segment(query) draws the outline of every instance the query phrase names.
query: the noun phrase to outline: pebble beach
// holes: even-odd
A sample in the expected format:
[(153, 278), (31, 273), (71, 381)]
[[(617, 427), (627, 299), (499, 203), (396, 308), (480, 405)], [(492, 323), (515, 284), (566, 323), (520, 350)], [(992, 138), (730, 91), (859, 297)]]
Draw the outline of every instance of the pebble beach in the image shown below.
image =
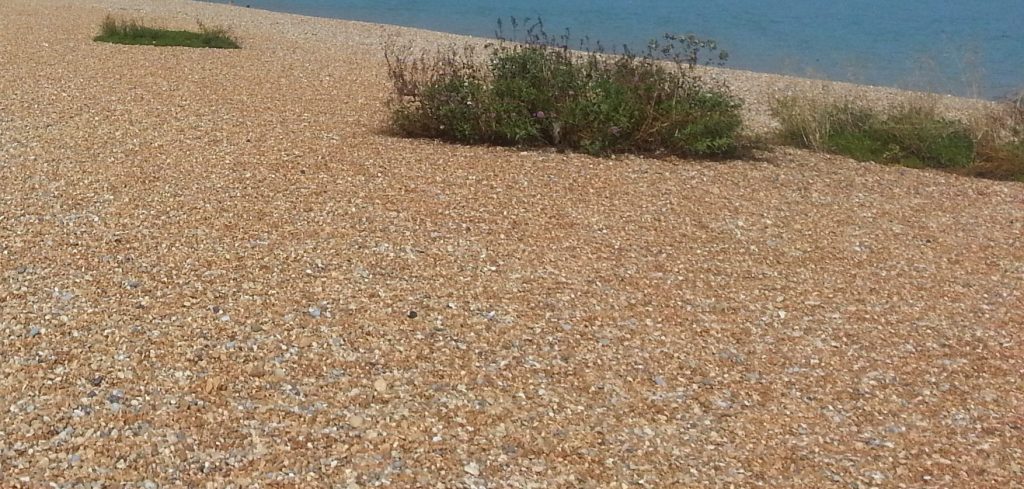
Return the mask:
[[(539, 150), (463, 146), (391, 136), (386, 129), (389, 86), (381, 47), (390, 36), (425, 45), (484, 41), (399, 27), (285, 14), (183, 0), (5, 0), (0, 3), (0, 487), (277, 488), (833, 487), (1024, 488), (1024, 185), (872, 164), (795, 149), (773, 149), (751, 161), (708, 162), (623, 155), (606, 158)], [(707, 73), (745, 99), (749, 130), (762, 133), (774, 125), (766, 107), (779, 94), (840, 93), (884, 105), (920, 95), (888, 89), (710, 68)], [(196, 21), (230, 28), (244, 49), (218, 50), (111, 45), (91, 41), (107, 13), (174, 28), (195, 28)], [(940, 96), (943, 110), (966, 119), (991, 107), (989, 102)]]

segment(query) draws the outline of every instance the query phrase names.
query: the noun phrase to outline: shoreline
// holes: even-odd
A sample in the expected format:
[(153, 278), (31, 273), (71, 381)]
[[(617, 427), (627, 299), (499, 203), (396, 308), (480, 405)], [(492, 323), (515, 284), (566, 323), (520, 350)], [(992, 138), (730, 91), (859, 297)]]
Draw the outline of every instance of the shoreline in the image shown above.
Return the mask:
[[(744, 101), (745, 122), (750, 130), (756, 133), (762, 133), (776, 126), (769, 110), (770, 102), (779, 96), (802, 95), (839, 99), (848, 98), (871, 106), (886, 107), (909, 100), (925, 100), (949, 116), (967, 120), (984, 115), (999, 105), (996, 101), (890, 87), (753, 71), (728, 67), (697, 66), (698, 73), (710, 80), (724, 84)], [(483, 46), (494, 39), (395, 25), (265, 10), (246, 6), (204, 2), (196, 0), (175, 0), (175, 15), (185, 14), (198, 18), (199, 13), (213, 14), (214, 21), (206, 23), (223, 25), (231, 29), (237, 24), (248, 31), (244, 33), (250, 37), (255, 32), (269, 29), (292, 41), (312, 42), (330, 50), (332, 41), (343, 39), (348, 48), (369, 59), (382, 59), (384, 40), (391, 35), (410, 42), (418, 48), (449, 44)], [(135, 7), (141, 11), (167, 12), (166, 7), (144, 3), (145, 7)], [(304, 32), (300, 29), (290, 28), (291, 24), (303, 24), (317, 27), (312, 31)], [(351, 33), (355, 31), (361, 40), (353, 46)]]
[[(918, 91), (969, 98), (977, 98), (990, 101), (1001, 101), (1001, 97), (1009, 96), (1009, 92), (1001, 92), (993, 89), (982, 95), (976, 86), (973, 90), (968, 87), (971, 83), (963, 81), (964, 86), (946, 91), (936, 88), (934, 80), (939, 74), (929, 77), (916, 71), (915, 79), (920, 83), (911, 83), (908, 75), (890, 74), (886, 80), (878, 83), (867, 83), (844, 77), (836, 72), (823, 69), (817, 70), (808, 66), (804, 69), (794, 71), (793, 64), (804, 65), (796, 60), (797, 53), (788, 53), (785, 58), (773, 63), (751, 63), (752, 59), (740, 60), (740, 65), (733, 66), (737, 70), (843, 83), (850, 83), (875, 87), (895, 88), (901, 90)], [(356, 5), (355, 10), (343, 9), (334, 10), (324, 5), (298, 7), (298, 11), (305, 9), (308, 13), (297, 11), (292, 12), (287, 10), (295, 6), (285, 6), (279, 3), (270, 5), (271, 8), (285, 8), (286, 10), (268, 10), (325, 18), (352, 19), (345, 14), (359, 16), (369, 23), (387, 24), (388, 19), (375, 14), (374, 10), (361, 5)], [(448, 27), (457, 31), (445, 31), (443, 27), (437, 29), (436, 23), (432, 29), (429, 19), (423, 17), (422, 13), (414, 17), (399, 17), (409, 24), (419, 20), (422, 27), (410, 26), (411, 29), (436, 30), (454, 35), (474, 36), (489, 39), (493, 35), (487, 30), (478, 30), (466, 25), (467, 18), (462, 18), (462, 24)], [(630, 43), (631, 47), (643, 47), (645, 43), (639, 41)], [(623, 44), (605, 39), (607, 45), (621, 46)], [(737, 48), (735, 53), (742, 54), (744, 50)], [(959, 83), (949, 80), (950, 87)], [(825, 76), (821, 74), (830, 72), (831, 76)], [(930, 57), (938, 58), (939, 54), (934, 54)], [(791, 66), (787, 70), (783, 70), (783, 66)], [(718, 41), (729, 40), (727, 36)], [(911, 66), (906, 66), (906, 70), (911, 70)], [(571, 20), (567, 27), (572, 28)], [(258, 10), (266, 6), (257, 6)], [(238, 4), (247, 2), (231, 2)], [(806, 53), (810, 58), (812, 53)]]

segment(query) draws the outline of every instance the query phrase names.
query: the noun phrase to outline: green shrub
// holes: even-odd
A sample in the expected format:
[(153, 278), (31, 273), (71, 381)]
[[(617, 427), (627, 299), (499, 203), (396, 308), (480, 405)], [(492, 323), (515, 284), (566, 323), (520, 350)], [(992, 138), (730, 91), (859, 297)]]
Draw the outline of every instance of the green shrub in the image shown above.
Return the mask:
[[(712, 44), (689, 37), (669, 36), (669, 47), (652, 44), (646, 55), (609, 56), (597, 51), (570, 51), (566, 42), (554, 43), (543, 34), (533, 35), (530, 30), (526, 42), (491, 45), (482, 62), (471, 49), (446, 49), (415, 58), (409, 49), (388, 44), (384, 52), (393, 84), (392, 126), (400, 134), (413, 137), (428, 137), (464, 143), (522, 146), (551, 146), (597, 154), (632, 151), (701, 156), (730, 156), (740, 148), (739, 133), (741, 126), (740, 101), (720, 87), (712, 86), (699, 79), (691, 69), (701, 49), (717, 48)], [(674, 48), (684, 53), (672, 59)]]
[(165, 46), (182, 46), (186, 47), (236, 49), (240, 47), (236, 40), (232, 38), (226, 29), (218, 27), (211, 28), (199, 23), (199, 32), (158, 29), (146, 26), (136, 20), (119, 20), (108, 14), (101, 24), (99, 36), (94, 37), (94, 41), (119, 44)]

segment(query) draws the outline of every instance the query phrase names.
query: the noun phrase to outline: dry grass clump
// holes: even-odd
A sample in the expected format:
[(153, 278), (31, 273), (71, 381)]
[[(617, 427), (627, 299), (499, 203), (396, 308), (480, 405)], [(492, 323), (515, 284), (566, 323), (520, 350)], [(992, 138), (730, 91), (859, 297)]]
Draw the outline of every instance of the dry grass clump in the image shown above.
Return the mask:
[(845, 155), (861, 161), (873, 161), (916, 168), (935, 168), (964, 175), (1003, 180), (1024, 180), (1024, 97), (1015, 98), (987, 117), (969, 122), (944, 116), (929, 99), (914, 99), (890, 108), (871, 107), (846, 98), (806, 97), (782, 97), (773, 103), (773, 113), (781, 125), (775, 136), (779, 143)]
[(884, 111), (849, 100), (833, 101), (790, 97), (777, 100), (773, 110), (780, 123), (779, 138), (783, 143), (846, 155), (862, 161), (874, 161), (905, 166), (949, 169), (967, 167), (974, 159), (975, 145), (970, 129), (964, 122), (940, 116), (934, 106), (916, 102), (910, 102)]
[(1024, 89), (1016, 95), (1008, 99), (994, 112), (974, 122), (978, 147), (978, 152), (975, 164), (965, 170), (965, 174), (992, 179), (1024, 181)]

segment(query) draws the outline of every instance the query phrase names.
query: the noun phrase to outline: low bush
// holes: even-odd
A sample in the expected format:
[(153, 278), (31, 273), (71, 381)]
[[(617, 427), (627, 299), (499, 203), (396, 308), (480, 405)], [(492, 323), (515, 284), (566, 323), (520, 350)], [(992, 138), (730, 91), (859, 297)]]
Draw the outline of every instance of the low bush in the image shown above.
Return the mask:
[(94, 41), (119, 44), (165, 46), (179, 46), (199, 48), (211, 48), (236, 49), (240, 47), (238, 43), (229, 33), (226, 29), (219, 27), (208, 27), (200, 23), (198, 32), (160, 29), (149, 27), (136, 20), (121, 20), (109, 15), (101, 23), (100, 34), (94, 37)]
[(482, 57), (471, 48), (449, 48), (414, 56), (411, 48), (390, 43), (384, 51), (393, 85), (392, 127), (404, 136), (436, 138), (460, 143), (523, 146), (551, 146), (594, 154), (637, 152), (716, 157), (734, 155), (740, 147), (741, 102), (722, 87), (703, 82), (692, 70), (702, 52), (718, 50), (714, 43), (687, 36), (667, 36), (665, 44), (652, 43), (644, 56), (627, 52), (610, 56), (598, 50), (573, 50), (568, 47), (568, 36), (555, 43), (541, 31), (537, 35), (538, 22), (520, 43), (501, 42), (489, 46)]

